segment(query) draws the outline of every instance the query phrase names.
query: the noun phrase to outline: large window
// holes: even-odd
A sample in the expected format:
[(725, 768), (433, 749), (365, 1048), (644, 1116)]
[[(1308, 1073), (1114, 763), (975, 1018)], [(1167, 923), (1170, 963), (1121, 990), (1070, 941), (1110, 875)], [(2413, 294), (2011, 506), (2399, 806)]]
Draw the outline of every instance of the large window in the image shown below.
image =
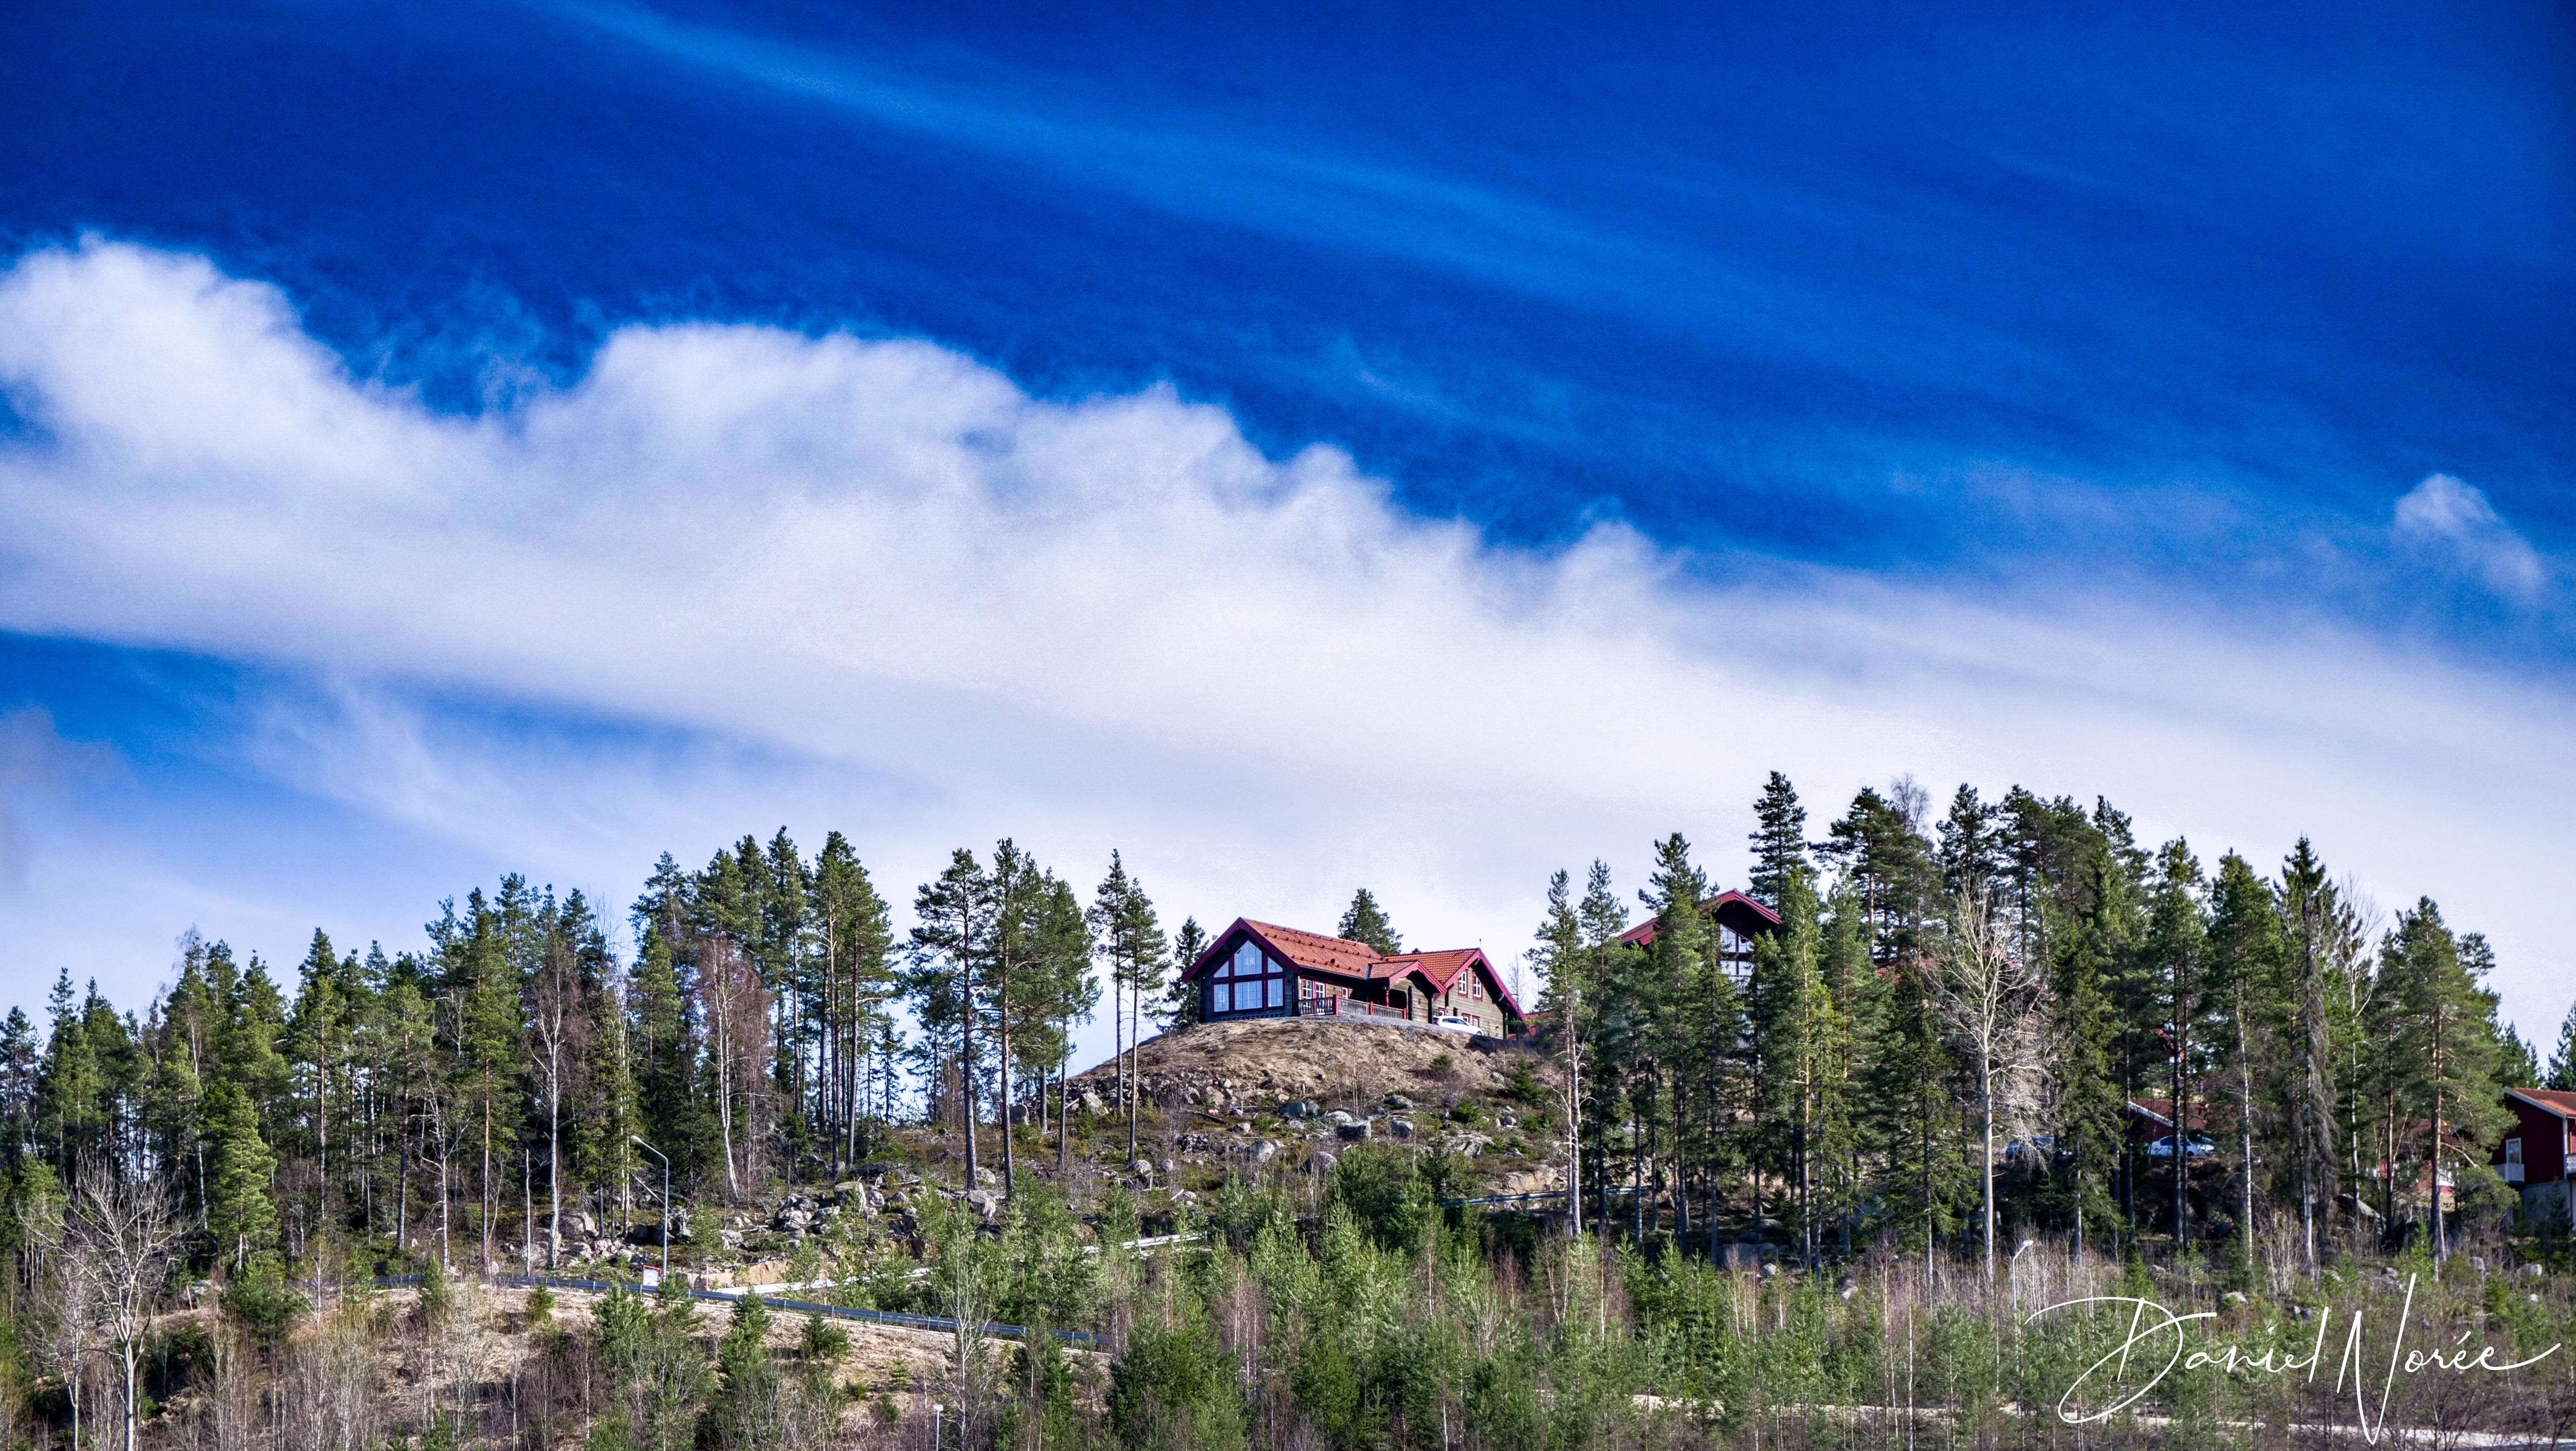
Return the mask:
[(1208, 1006), (1211, 1015), (1263, 1011), (1284, 1006), (1287, 982), (1281, 964), (1268, 958), (1256, 943), (1248, 939), (1212, 972)]

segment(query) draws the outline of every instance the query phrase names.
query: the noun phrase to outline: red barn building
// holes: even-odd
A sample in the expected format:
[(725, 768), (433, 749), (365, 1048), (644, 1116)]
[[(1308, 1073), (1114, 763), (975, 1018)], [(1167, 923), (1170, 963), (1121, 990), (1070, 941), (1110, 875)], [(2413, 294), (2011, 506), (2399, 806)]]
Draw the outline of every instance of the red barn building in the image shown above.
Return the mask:
[(1416, 1022), (1494, 1037), (1521, 1036), (1527, 1029), (1526, 1017), (1481, 948), (1382, 954), (1364, 943), (1238, 918), (1191, 963), (1183, 977), (1198, 988), (1202, 1019), (1213, 1022), (1252, 1017), (1315, 1016)]
[(2526, 1217), (2554, 1213), (2576, 1217), (2576, 1149), (2576, 1093), (2532, 1088), (2507, 1089), (2505, 1102), (2517, 1118), (2496, 1149), (2493, 1163), (2504, 1180), (2521, 1192)]

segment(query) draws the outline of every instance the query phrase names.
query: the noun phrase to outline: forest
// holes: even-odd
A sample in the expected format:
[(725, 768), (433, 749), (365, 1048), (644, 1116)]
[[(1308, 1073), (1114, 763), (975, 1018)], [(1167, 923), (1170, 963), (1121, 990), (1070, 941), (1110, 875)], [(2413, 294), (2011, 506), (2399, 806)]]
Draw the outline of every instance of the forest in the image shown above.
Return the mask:
[[(2350, 1423), (2352, 1394), (2272, 1377), (2173, 1378), (2088, 1426), (2047, 1410), (2119, 1336), (2116, 1307), (2026, 1315), (2083, 1296), (2209, 1312), (2172, 1344), (2295, 1340), (2362, 1309), (2531, 1357), (2573, 1328), (2565, 1219), (2530, 1213), (2490, 1164), (2509, 1087), (2576, 1088), (2576, 1007), (2543, 1058), (2498, 1018), (2491, 947), (2424, 898), (2385, 913), (2302, 840), (2277, 864), (2141, 842), (2109, 803), (1959, 788), (1940, 814), (1910, 778), (1863, 791), (1816, 834), (1791, 783), (1774, 772), (1758, 797), (1744, 883), (1779, 929), (1729, 945), (1701, 910), (1717, 886), (1678, 832), (1631, 892), (1603, 864), (1555, 873), (1527, 945), (1535, 1034), (1490, 1081), (1438, 1085), (1444, 1122), (1518, 1124), (1562, 1191), (1480, 1206), (1477, 1165), (1430, 1138), (1214, 1171), (1183, 1193), (1167, 1146), (1192, 1114), (1141, 1089), (1139, 1041), (1190, 1025), (1177, 974), (1208, 940), (1194, 916), (1172, 929), (1119, 856), (1087, 890), (1006, 839), (915, 886), (905, 924), (846, 836), (745, 838), (694, 871), (663, 855), (623, 911), (512, 876), (439, 903), (417, 946), (352, 950), (319, 929), (292, 968), (187, 931), (165, 989), (123, 1011), (61, 969), (39, 1023), (19, 1007), (0, 1026), (0, 1193), (6, 1201), (0, 1436), (11, 1448), (99, 1442), (354, 1451), (516, 1444), (622, 1451), (846, 1445), (1441, 1446), (2024, 1444), (2282, 1444), (2298, 1422)], [(784, 1250), (817, 1306), (941, 1318), (937, 1364), (866, 1362), (843, 1321), (739, 1298), (718, 1318), (655, 1269), (729, 1263), (775, 1204), (803, 1217)], [(2489, 1378), (2390, 1379), (2383, 1418), (2576, 1436), (2576, 1383), (2565, 1352)], [(1107, 1013), (1116, 1046), (1108, 1096), (1072, 1085), (1074, 1030)], [(1395, 951), (1389, 911), (1363, 888), (1339, 931)], [(1245, 1132), (1277, 1132), (1284, 1106), (1242, 1109)]]

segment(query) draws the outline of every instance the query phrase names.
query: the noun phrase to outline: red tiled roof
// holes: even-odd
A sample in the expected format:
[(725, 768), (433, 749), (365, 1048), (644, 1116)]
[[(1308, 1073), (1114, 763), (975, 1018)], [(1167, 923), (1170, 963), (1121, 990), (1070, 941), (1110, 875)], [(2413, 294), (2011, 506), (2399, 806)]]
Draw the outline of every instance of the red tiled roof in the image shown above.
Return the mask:
[(2576, 1119), (2576, 1092), (2530, 1088), (2514, 1088), (2506, 1090), (2509, 1094), (2565, 1118)]
[[(1367, 979), (1370, 965), (1380, 959), (1375, 948), (1358, 942), (1247, 919), (1239, 919), (1239, 925), (1249, 928), (1273, 951), (1303, 969), (1328, 972)], [(1192, 975), (1196, 974), (1199, 964), (1193, 964)], [(1219, 934), (1220, 941), (1232, 931)]]
[(1435, 992), (1446, 991), (1470, 966), (1480, 954), (1480, 949), (1468, 948), (1398, 954), (1379, 960), (1389, 978), (1402, 975), (1409, 968), (1419, 970)]

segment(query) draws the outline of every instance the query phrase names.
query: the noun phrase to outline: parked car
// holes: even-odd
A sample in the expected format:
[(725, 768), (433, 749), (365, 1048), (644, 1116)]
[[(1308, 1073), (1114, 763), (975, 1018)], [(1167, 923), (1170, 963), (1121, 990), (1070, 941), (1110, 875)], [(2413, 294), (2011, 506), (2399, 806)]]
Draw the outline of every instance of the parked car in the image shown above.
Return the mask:
[[(2192, 1133), (2185, 1140), (2186, 1154), (2195, 1157), (2213, 1154), (2217, 1151), (2214, 1142), (2204, 1134)], [(2174, 1135), (2168, 1135), (2149, 1142), (2145, 1149), (2150, 1158), (2172, 1157), (2174, 1152)]]

